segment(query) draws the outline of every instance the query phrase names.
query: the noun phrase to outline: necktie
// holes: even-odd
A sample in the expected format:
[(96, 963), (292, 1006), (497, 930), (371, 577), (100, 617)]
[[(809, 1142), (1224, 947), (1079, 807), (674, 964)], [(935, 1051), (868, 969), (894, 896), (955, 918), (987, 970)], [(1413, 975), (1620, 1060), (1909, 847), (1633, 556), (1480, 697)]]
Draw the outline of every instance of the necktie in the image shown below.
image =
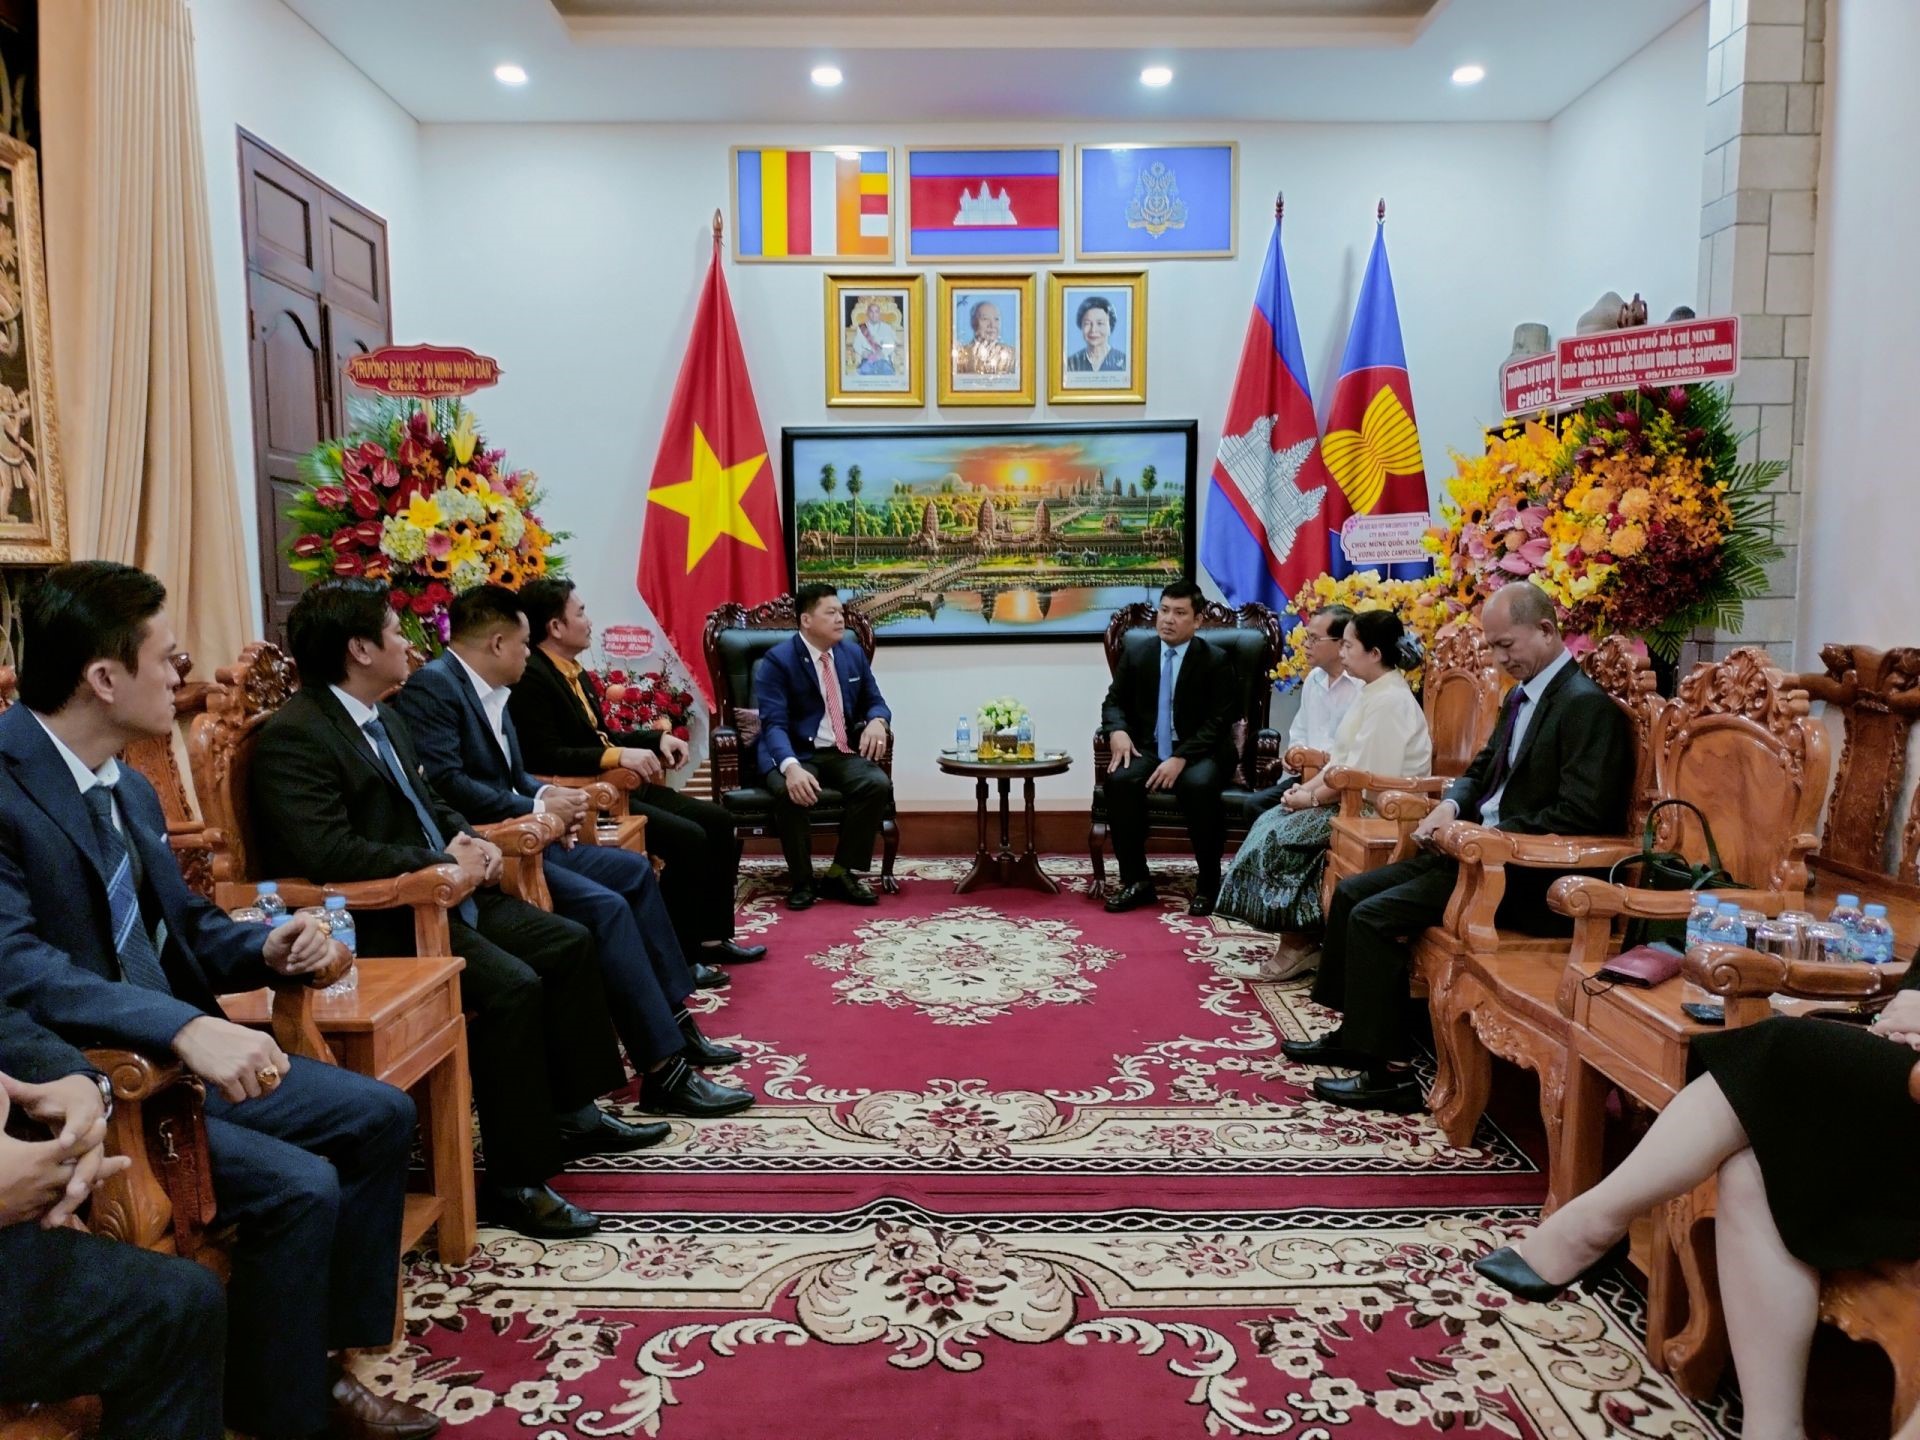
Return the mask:
[(829, 653), (821, 655), (819, 660), (826, 700), (827, 713), (836, 750), (842, 753), (849, 753), (843, 705), (830, 652)]
[(1172, 757), (1174, 745), (1173, 712), (1174, 670), (1175, 650), (1170, 647), (1163, 647), (1163, 662), (1159, 686), (1155, 738), (1157, 755), (1163, 760)]
[(1489, 775), (1485, 793), (1489, 797), (1497, 796), (1511, 772), (1515, 733), (1521, 709), (1530, 699), (1523, 686), (1516, 685), (1509, 693), (1504, 704), (1504, 715), (1496, 733), (1502, 736), (1503, 742), (1495, 757)]
[[(376, 715), (365, 722), (362, 728), (373, 741), (381, 759), (410, 802), (430, 848), (443, 852), (447, 850), (447, 843), (427, 807), (415, 789), (392, 744), (384, 724)], [(472, 899), (460, 901), (455, 914), (470, 927), (477, 924), (478, 914)]]
[(109, 873), (108, 890), (114, 945), (124, 980), (169, 995), (171, 990), (141, 910), (140, 893), (143, 875), (135, 850), (112, 822), (113, 790), (103, 783), (86, 790), (85, 799), (92, 816), (97, 843)]

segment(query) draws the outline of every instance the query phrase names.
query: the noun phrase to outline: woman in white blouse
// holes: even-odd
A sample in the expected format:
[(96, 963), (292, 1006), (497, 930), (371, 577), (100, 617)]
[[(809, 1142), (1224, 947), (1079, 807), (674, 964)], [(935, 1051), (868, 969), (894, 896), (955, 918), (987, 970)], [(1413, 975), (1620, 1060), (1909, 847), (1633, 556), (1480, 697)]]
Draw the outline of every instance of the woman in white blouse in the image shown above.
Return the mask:
[[(1338, 796), (1319, 776), (1288, 789), (1279, 808), (1260, 817), (1225, 873), (1216, 912), (1269, 931), (1315, 933), (1321, 926), (1321, 879)], [(1345, 669), (1365, 684), (1335, 733), (1328, 769), (1336, 765), (1389, 775), (1420, 778), (1430, 772), (1433, 748), (1423, 712), (1401, 672), (1410, 662), (1401, 621), (1389, 610), (1369, 610), (1353, 616), (1340, 639)]]

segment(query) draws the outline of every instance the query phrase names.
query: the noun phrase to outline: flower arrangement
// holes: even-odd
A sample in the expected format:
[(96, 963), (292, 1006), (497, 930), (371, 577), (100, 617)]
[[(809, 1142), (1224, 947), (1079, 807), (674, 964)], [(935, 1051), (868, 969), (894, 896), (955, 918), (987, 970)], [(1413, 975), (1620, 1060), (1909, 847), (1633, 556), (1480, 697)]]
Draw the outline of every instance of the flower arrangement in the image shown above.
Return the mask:
[[(1400, 618), (1408, 636), (1424, 654), (1447, 617), (1444, 592), (1435, 577), (1412, 580), (1387, 579), (1376, 570), (1362, 569), (1338, 579), (1323, 574), (1302, 588), (1289, 603), (1284, 614), (1299, 622), (1290, 626), (1282, 659), (1269, 676), (1284, 692), (1303, 680), (1312, 666), (1307, 652), (1308, 634), (1307, 624), (1322, 608), (1339, 603), (1356, 612), (1377, 609), (1390, 610)], [(1422, 677), (1422, 667), (1405, 672), (1409, 684), (1418, 687)]]
[(689, 691), (671, 685), (661, 672), (632, 673), (616, 668), (585, 671), (596, 692), (610, 731), (629, 732), (651, 728), (686, 739), (693, 700)]
[(299, 462), (300, 491), (287, 511), (297, 533), (289, 548), (294, 572), (313, 578), (361, 576), (388, 582), (408, 640), (433, 653), (445, 643), (448, 607), (455, 595), (486, 582), (517, 588), (523, 581), (565, 570), (554, 543), (567, 537), (545, 530), (536, 514), (542, 488), (535, 472), (508, 468), (502, 450), (486, 448), (472, 413), (460, 400), (408, 401), (383, 397), (355, 403), (349, 436), (320, 445)]
[(1023, 749), (1017, 738), (1018, 727), (1029, 715), (1027, 707), (1013, 697), (1003, 696), (982, 702), (978, 712), (977, 752), (982, 760), (1006, 759), (1032, 759), (1031, 742)]
[(1017, 729), (1019, 722), (1028, 716), (1027, 706), (1012, 697), (1003, 696), (981, 703), (979, 715), (988, 733)]
[(1726, 391), (1713, 385), (1629, 391), (1598, 397), (1573, 416), (1558, 439), (1538, 424), (1511, 428), (1477, 459), (1460, 457), (1442, 509), (1443, 525), (1428, 536), (1447, 589), (1449, 610), (1475, 610), (1500, 586), (1520, 580), (1539, 586), (1555, 600), (1564, 630), (1589, 644), (1615, 632), (1638, 636), (1662, 660), (1676, 661), (1685, 638), (1699, 627), (1738, 630), (1745, 601), (1764, 591), (1766, 563), (1779, 557), (1766, 487), (1786, 469), (1780, 462), (1740, 461)]

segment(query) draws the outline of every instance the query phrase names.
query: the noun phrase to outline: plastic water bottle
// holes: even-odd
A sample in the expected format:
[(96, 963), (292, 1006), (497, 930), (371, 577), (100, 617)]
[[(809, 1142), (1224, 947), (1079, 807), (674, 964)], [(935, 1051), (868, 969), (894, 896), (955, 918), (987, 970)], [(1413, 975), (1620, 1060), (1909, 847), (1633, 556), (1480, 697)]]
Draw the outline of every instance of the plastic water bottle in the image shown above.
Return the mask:
[[(1741, 908), (1736, 902), (1718, 902), (1713, 915), (1706, 925), (1700, 939), (1707, 943), (1746, 945), (1749, 933), (1741, 918)], [(1684, 1002), (1700, 1005), (1715, 1011), (1724, 1012), (1724, 999), (1690, 982), (1684, 988)]]
[(1864, 913), (1855, 930), (1853, 948), (1856, 960), (1876, 965), (1891, 963), (1894, 956), (1894, 935), (1885, 904), (1870, 903), (1864, 907)]
[(1854, 939), (1863, 916), (1858, 895), (1840, 893), (1827, 923), (1839, 925), (1847, 932), (1847, 958), (1856, 959)]
[(976, 754), (970, 717), (964, 714), (958, 718), (955, 732), (956, 752), (959, 758), (966, 760), (974, 759)]
[[(357, 956), (357, 928), (344, 896), (330, 895), (325, 900), (325, 918), (332, 938), (345, 946), (351, 956)], [(353, 993), (357, 988), (357, 965), (350, 963), (341, 978), (323, 990), (323, 996), (332, 997)]]
[(290, 916), (286, 905), (279, 895), (277, 881), (262, 881), (257, 884), (254, 905), (262, 914), (270, 928)]
[(1685, 931), (1685, 947), (1689, 949), (1707, 940), (1707, 932), (1719, 911), (1719, 902), (1712, 892), (1699, 892), (1687, 917)]
[(1030, 715), (1022, 715), (1017, 730), (1017, 759), (1030, 762), (1036, 758), (1034, 730)]

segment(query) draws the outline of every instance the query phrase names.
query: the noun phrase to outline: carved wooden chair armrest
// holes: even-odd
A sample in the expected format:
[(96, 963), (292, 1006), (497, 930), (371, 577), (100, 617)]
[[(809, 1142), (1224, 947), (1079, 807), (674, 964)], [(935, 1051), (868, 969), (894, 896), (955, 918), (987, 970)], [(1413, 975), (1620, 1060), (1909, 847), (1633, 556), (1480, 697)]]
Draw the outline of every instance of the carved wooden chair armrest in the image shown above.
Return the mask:
[[(299, 878), (278, 880), (280, 896), (290, 909), (322, 904), (330, 894), (345, 897), (349, 911), (409, 909), (414, 913), (416, 953), (422, 956), (446, 956), (452, 953), (446, 915), (475, 891), (478, 886), (453, 864), (440, 864), (384, 879), (338, 883), (324, 886)], [(215, 886), (214, 902), (227, 910), (249, 903), (256, 894), (253, 883), (226, 881)]]
[(638, 775), (624, 768), (617, 768), (586, 776), (543, 775), (534, 777), (543, 783), (568, 788), (582, 789), (588, 792), (596, 809), (623, 817), (629, 813), (629, 795), (643, 784)]
[(1286, 770), (1282, 755), (1282, 738), (1279, 732), (1271, 729), (1262, 729), (1255, 734), (1253, 748), (1254, 762), (1253, 773), (1246, 777), (1249, 789), (1260, 790), (1277, 783)]
[(144, 1248), (165, 1248), (170, 1239), (177, 1254), (190, 1257), (196, 1252), (216, 1210), (203, 1110), (204, 1086), (181, 1065), (122, 1049), (91, 1049), (86, 1057), (111, 1083), (116, 1101), (107, 1136), (108, 1153), (128, 1156), (134, 1163), (125, 1171), (103, 1182), (89, 1203), (88, 1218), (93, 1232)]
[(1435, 797), (1436, 803), (1451, 782), (1443, 777), (1407, 777), (1386, 775), (1349, 766), (1336, 765), (1324, 770), (1319, 778), (1338, 793), (1339, 813), (1344, 818), (1360, 818), (1366, 794), (1383, 795), (1388, 792), (1402, 792)]
[(741, 773), (743, 744), (739, 729), (730, 726), (714, 725), (709, 732), (709, 759), (712, 771), (714, 795), (716, 800), (731, 790), (742, 788), (743, 782)]
[[(1554, 882), (1547, 894), (1548, 907), (1574, 919), (1574, 943), (1570, 953), (1570, 969), (1591, 970), (1611, 957), (1617, 947), (1616, 920), (1685, 921), (1697, 897), (1695, 892), (1683, 890), (1657, 891), (1615, 884), (1593, 876), (1567, 875)], [(1773, 916), (1793, 906), (1798, 897), (1786, 891), (1716, 890), (1715, 895)]]
[(1390, 864), (1413, 858), (1415, 851), (1411, 837), (1418, 824), (1438, 804), (1438, 798), (1432, 795), (1400, 790), (1386, 790), (1375, 800), (1378, 815), (1395, 823), (1398, 834), (1397, 842), (1389, 857)]
[(1112, 754), (1106, 730), (1102, 727), (1096, 729), (1093, 734), (1093, 754), (1092, 779), (1095, 796), (1102, 794)]
[(1682, 965), (1683, 975), (1703, 988), (1728, 999), (1765, 998), (1777, 993), (1808, 1000), (1857, 1001), (1890, 996), (1900, 985), (1908, 968), (1904, 965), (1866, 965), (1855, 963), (1799, 960), (1758, 952), (1748, 947), (1705, 942), (1689, 948)]
[(553, 902), (545, 880), (543, 856), (548, 847), (563, 837), (566, 827), (557, 815), (541, 813), (473, 827), (477, 834), (498, 846), (502, 852), (503, 860), (500, 884), (504, 892), (528, 904), (551, 911)]
[(1438, 826), (1431, 834), (1432, 849), (1455, 860), (1459, 866), (1458, 878), (1441, 924), (1474, 950), (1489, 951), (1498, 947), (1495, 917), (1506, 888), (1505, 867), (1512, 855), (1512, 835), (1471, 822), (1456, 820)]
[(1306, 746), (1292, 746), (1285, 751), (1283, 761), (1286, 772), (1298, 775), (1304, 780), (1312, 779), (1329, 762), (1329, 754), (1325, 751)]

